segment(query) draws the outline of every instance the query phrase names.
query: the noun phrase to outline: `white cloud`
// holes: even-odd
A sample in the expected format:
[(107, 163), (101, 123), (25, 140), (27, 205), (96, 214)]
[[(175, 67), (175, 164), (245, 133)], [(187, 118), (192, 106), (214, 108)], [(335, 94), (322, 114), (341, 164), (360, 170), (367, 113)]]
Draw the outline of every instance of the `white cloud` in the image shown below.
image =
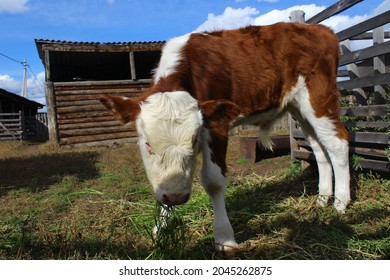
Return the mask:
[(383, 13), (385, 11), (386, 11), (390, 10), (390, 0), (386, 0), (384, 1), (375, 9), (374, 10), (373, 14), (376, 15)]
[(111, 5), (115, 3), (115, 0), (106, 0), (107, 3)]
[[(45, 104), (45, 91), (44, 87), (45, 81), (45, 72), (40, 72), (34, 77), (29, 77), (27, 80), (27, 99), (33, 100), (42, 104)], [(22, 95), (22, 81), (16, 79), (12, 77), (7, 74), (0, 74), (0, 88), (4, 89), (10, 92), (15, 94)]]
[[(326, 6), (318, 6), (314, 4), (308, 5), (298, 5), (282, 10), (275, 9), (265, 14), (260, 14), (260, 11), (255, 8), (250, 7), (234, 9), (235, 8), (227, 7), (222, 15), (209, 14), (207, 20), (194, 31), (209, 31), (225, 29), (233, 29), (243, 27), (249, 25), (267, 25), (282, 21), (287, 22), (291, 20), (289, 18), (292, 11), (296, 10), (300, 10), (304, 11), (306, 21), (326, 8)], [(386, 10), (390, 10), (390, 0), (385, 0), (373, 12), (362, 15), (351, 16), (345, 15), (336, 15), (322, 22), (322, 24), (332, 28), (336, 32), (340, 31), (365, 20)], [(259, 1), (278, 1), (276, 0), (256, 0)], [(238, 1), (246, 1), (244, 0), (235, 0)]]
[(0, 0), (0, 13), (11, 13), (13, 14), (18, 13), (22, 13), (28, 11), (27, 2), (30, 0)]
[(255, 16), (260, 13), (254, 8), (248, 7), (235, 9), (230, 7), (227, 7), (222, 15), (216, 15), (212, 13), (209, 14), (207, 20), (194, 31), (210, 31), (224, 29), (234, 29), (253, 24), (253, 20)]
[[(45, 99), (45, 86), (44, 88), (45, 82), (45, 72), (40, 72), (34, 77), (29, 77), (27, 80), (27, 96), (28, 98), (36, 101), (43, 104), (46, 102), (42, 103), (42, 98), (44, 101)], [(37, 99), (41, 100), (41, 101), (37, 101)]]
[(265, 14), (258, 17), (254, 20), (254, 25), (265, 25), (272, 24), (278, 22), (287, 22), (290, 20), (289, 18), (292, 11), (296, 10), (300, 10), (304, 11), (305, 15), (305, 19), (308, 19), (317, 14), (326, 8), (325, 6), (318, 6), (314, 4), (309, 4), (311, 5), (300, 5), (294, 6), (284, 10), (281, 10), (275, 9)]
[(7, 74), (3, 75), (0, 74), (0, 88), (1, 88), (13, 93), (17, 93), (21, 92), (21, 82), (15, 79)]
[(206, 21), (198, 27), (195, 31), (208, 31), (224, 29), (233, 29), (251, 25), (266, 25), (278, 22), (285, 21), (285, 22), (289, 21), (290, 13), (295, 10), (304, 10), (307, 19), (313, 16), (326, 8), (325, 6), (317, 6), (314, 4), (309, 5), (302, 5), (294, 6), (284, 10), (274, 10), (262, 15), (258, 15), (261, 13), (256, 8), (248, 7), (235, 9), (228, 6), (221, 15), (217, 15), (210, 13)]
[(336, 32), (343, 30), (359, 23), (366, 20), (371, 16), (367, 15), (359, 15), (352, 17), (345, 15), (336, 15), (322, 22), (322, 24), (323, 24), (330, 27)]

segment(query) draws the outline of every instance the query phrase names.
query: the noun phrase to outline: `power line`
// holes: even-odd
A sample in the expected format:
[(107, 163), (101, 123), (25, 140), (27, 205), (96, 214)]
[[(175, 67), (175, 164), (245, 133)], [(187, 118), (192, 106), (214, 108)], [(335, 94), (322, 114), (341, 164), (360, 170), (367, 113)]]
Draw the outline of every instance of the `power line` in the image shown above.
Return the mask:
[[(37, 76), (32, 70), (29, 64), (25, 61), (23, 61), (23, 62), (6, 55), (0, 52), (0, 55), (12, 61), (22, 65), (24, 68), (26, 72), (27, 69), (30, 73), (25, 72), (31, 79), (34, 84), (36, 89), (38, 89), (41, 94), (42, 94), (42, 88), (44, 87), (42, 83), (38, 80)], [(25, 95), (28, 93), (24, 92), (27, 89), (23, 89), (23, 93)], [(27, 82), (28, 81), (24, 79), (23, 83)], [(37, 84), (38, 82), (38, 86)], [(26, 85), (27, 87), (27, 84)]]
[(0, 52), (0, 55), (10, 60), (23, 65), (23, 62), (19, 61), (8, 56)]
[(32, 75), (41, 87), (44, 88), (44, 86), (38, 78), (36, 74), (34, 73), (29, 64), (27, 64), (28, 69), (31, 73)]

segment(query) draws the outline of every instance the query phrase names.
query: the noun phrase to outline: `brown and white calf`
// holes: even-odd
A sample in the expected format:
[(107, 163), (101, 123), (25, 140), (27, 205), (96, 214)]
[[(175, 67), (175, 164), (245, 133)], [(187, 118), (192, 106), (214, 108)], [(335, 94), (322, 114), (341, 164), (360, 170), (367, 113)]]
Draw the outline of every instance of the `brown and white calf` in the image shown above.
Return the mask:
[(324, 26), (293, 23), (279, 23), (271, 26), (252, 26), (236, 30), (188, 34), (168, 41), (163, 49), (161, 59), (153, 77), (150, 89), (138, 98), (127, 98), (111, 95), (103, 95), (100, 100), (124, 124), (135, 121), (138, 134), (140, 150), (148, 177), (152, 185), (157, 200), (166, 205), (178, 205), (186, 202), (190, 196), (197, 154), (201, 152), (203, 156), (203, 166), (201, 170), (201, 182), (212, 201), (214, 212), (214, 234), (217, 250), (223, 250), (236, 245), (234, 234), (225, 209), (224, 194), (226, 187), (226, 158), (229, 128), (243, 124), (259, 125), (262, 142), (271, 149), (271, 144), (268, 135), (273, 123), (286, 112), (290, 112), (300, 123), (314, 152), (319, 167), (319, 204), (324, 207), (333, 193), (332, 181), (333, 169), (335, 178), (335, 193), (334, 208), (343, 213), (350, 201), (348, 147), (348, 133), (339, 119), (338, 94), (336, 87), (336, 74), (338, 66), (339, 52), (338, 40), (332, 31)]

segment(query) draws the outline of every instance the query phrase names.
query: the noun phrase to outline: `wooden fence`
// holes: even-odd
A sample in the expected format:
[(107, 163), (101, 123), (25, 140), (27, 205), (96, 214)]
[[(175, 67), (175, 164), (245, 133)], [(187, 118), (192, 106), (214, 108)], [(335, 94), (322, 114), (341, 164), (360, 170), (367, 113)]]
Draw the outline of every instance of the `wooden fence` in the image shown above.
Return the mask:
[(39, 113), (34, 117), (25, 117), (23, 113), (20, 111), (17, 113), (0, 113), (0, 140), (27, 140), (44, 141), (48, 140), (47, 115), (46, 113)]
[(0, 139), (3, 140), (22, 140), (23, 131), (23, 127), (22, 114), (21, 112), (17, 113), (1, 113), (0, 116)]
[[(385, 42), (385, 38), (389, 38), (389, 33), (384, 32), (384, 25), (390, 22), (390, 10), (337, 33), (340, 42), (342, 53), (338, 76), (344, 78), (337, 83), (338, 90), (342, 93), (343, 105), (354, 105), (341, 108), (341, 115), (345, 125), (350, 132), (350, 151), (356, 168), (365, 168), (385, 172), (390, 172), (389, 152), (390, 128), (389, 103), (388, 96), (390, 81), (390, 41)], [(293, 159), (314, 160), (314, 157), (297, 122), (290, 119), (291, 153)], [(340, 1), (307, 21), (307, 23), (318, 23), (362, 1), (363, 0), (350, 0), (348, 1)], [(374, 45), (358, 50), (350, 50), (350, 40), (372, 40)]]

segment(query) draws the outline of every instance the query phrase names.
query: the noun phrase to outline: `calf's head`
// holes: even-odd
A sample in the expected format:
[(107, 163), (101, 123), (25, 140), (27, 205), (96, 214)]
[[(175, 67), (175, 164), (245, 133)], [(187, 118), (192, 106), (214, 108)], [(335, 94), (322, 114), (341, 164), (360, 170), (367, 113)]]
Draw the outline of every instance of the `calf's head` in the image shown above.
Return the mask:
[(215, 134), (227, 134), (230, 122), (239, 115), (239, 107), (232, 102), (221, 100), (208, 101), (201, 104), (188, 93), (183, 91), (155, 93), (141, 100), (111, 95), (101, 95), (100, 102), (113, 112), (115, 117), (123, 124), (135, 122), (139, 139), (138, 142), (141, 154), (148, 178), (153, 187), (154, 194), (159, 202), (169, 205), (183, 204), (190, 198), (192, 184), (192, 179), (196, 164), (196, 157), (200, 150), (203, 130), (205, 125)]

